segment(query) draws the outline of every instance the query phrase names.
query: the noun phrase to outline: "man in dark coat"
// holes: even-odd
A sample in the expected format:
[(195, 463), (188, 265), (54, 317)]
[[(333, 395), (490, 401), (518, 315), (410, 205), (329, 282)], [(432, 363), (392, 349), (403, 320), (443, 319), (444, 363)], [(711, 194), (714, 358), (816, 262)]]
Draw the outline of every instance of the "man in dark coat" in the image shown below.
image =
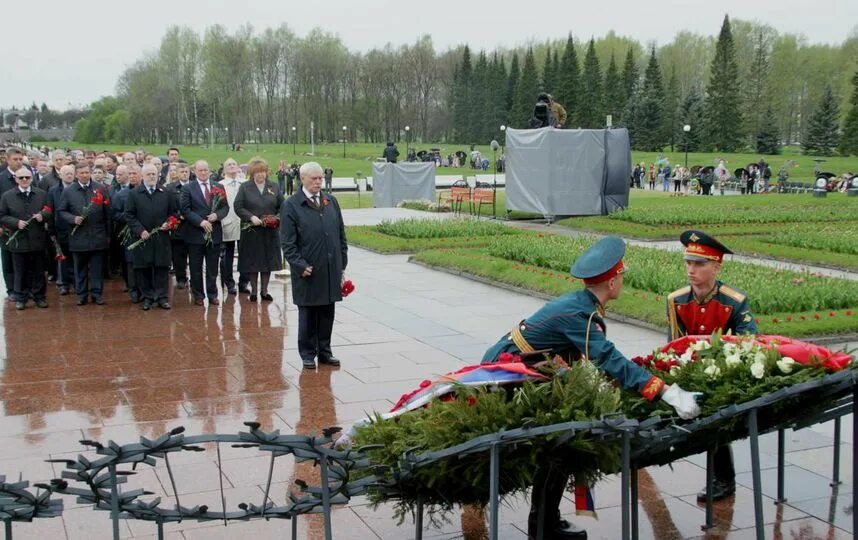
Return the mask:
[[(185, 221), (183, 235), (189, 251), (191, 288), (195, 304), (202, 306), (207, 295), (210, 305), (219, 305), (217, 281), (222, 238), (222, 220), (228, 215), (229, 207), (223, 187), (219, 184), (210, 180), (211, 173), (207, 162), (200, 160), (194, 164), (194, 170), (197, 180), (189, 183), (181, 189), (181, 212)], [(206, 266), (205, 291), (203, 287), (203, 260)]]
[[(126, 202), (132, 190), (136, 189), (141, 184), (140, 173), (140, 167), (135, 164), (120, 166), (126, 168), (127, 174), (127, 179), (119, 185), (119, 189), (114, 190), (111, 199), (111, 215), (114, 229), (118, 232), (114, 235), (120, 244), (121, 252), (121, 271), (126, 289), (132, 302), (136, 304), (142, 301), (143, 295), (134, 271), (133, 254), (126, 246), (135, 240), (125, 235), (133, 236), (127, 229), (127, 223), (125, 217)], [(119, 238), (120, 232), (123, 237)]]
[(86, 305), (90, 294), (95, 305), (103, 305), (103, 267), (104, 251), (109, 247), (110, 207), (109, 194), (104, 186), (92, 181), (90, 168), (85, 161), (75, 165), (76, 182), (64, 190), (60, 201), (59, 214), (72, 228), (69, 241), (69, 247), (73, 255), (75, 278), (75, 287), (79, 305)]
[[(136, 280), (142, 292), (143, 302), (142, 309), (147, 312), (156, 302), (160, 308), (167, 310), (171, 309), (168, 299), (169, 275), (169, 268), (172, 261), (170, 240), (168, 232), (170, 219), (177, 220), (177, 208), (174, 197), (158, 185), (159, 181), (157, 167), (146, 164), (142, 169), (143, 184), (131, 191), (126, 202), (124, 216), (134, 238), (138, 238), (144, 242), (133, 249), (133, 263)], [(160, 228), (160, 232), (152, 232)]]
[(342, 215), (336, 198), (329, 194), (321, 194), (323, 171), (318, 163), (310, 162), (301, 166), (300, 173), (302, 187), (282, 205), (280, 239), (284, 255), (290, 267), (293, 301), (299, 312), (298, 347), (304, 368), (315, 368), (315, 357), (320, 362), (338, 366), (340, 361), (333, 356), (330, 343), (334, 319), (335, 303), (342, 300), (342, 287), (344, 271), (347, 265), (347, 245)]
[[(171, 240), (172, 265), (175, 276), (177, 289), (186, 289), (188, 281), (188, 248), (183, 236), (186, 224), (182, 218), (178, 227), (170, 232)], [(181, 210), (181, 196), (182, 188), (190, 182), (191, 171), (189, 165), (183, 162), (178, 162), (177, 167), (179, 181), (165, 186), (165, 190), (173, 196), (178, 209)]]
[(386, 146), (383, 152), (382, 157), (386, 159), (390, 163), (396, 163), (400, 153), (397, 148), (393, 142), (387, 142)]
[(32, 297), (39, 308), (49, 307), (46, 301), (46, 285), (44, 271), (44, 252), (47, 236), (46, 225), (53, 208), (48, 213), (47, 202), (47, 192), (33, 186), (33, 173), (28, 167), (21, 167), (14, 173), (18, 188), (5, 192), (0, 199), (0, 224), (9, 231), (9, 235), (16, 234), (15, 239), (9, 238), (6, 248), (11, 253), (13, 268), (13, 289), (17, 310), (23, 310), (28, 299)]
[(47, 192), (48, 204), (55, 210), (51, 217), (54, 233), (53, 239), (59, 244), (63, 256), (57, 260), (57, 286), (59, 290), (59, 295), (64, 296), (68, 294), (70, 286), (74, 284), (73, 264), (69, 247), (69, 237), (72, 227), (66, 221), (59, 217), (58, 209), (60, 205), (60, 201), (64, 190), (74, 183), (74, 165), (65, 165), (60, 168), (58, 177), (61, 181)]
[[(15, 147), (11, 147), (6, 150), (6, 169), (0, 171), (0, 197), (6, 192), (16, 188), (17, 184), (14, 175), (16, 171), (23, 167), (23, 162), (24, 154), (22, 150)], [(6, 247), (5, 235), (0, 238), (0, 264), (2, 264), (2, 269), (7, 295), (8, 301), (14, 301), (14, 275), (11, 252)]]

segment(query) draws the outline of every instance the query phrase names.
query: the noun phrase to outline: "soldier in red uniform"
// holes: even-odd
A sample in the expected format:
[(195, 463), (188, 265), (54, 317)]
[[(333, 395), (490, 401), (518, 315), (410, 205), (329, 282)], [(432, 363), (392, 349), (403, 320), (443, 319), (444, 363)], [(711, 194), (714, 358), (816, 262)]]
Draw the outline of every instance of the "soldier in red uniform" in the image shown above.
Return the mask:
[[(755, 334), (757, 330), (754, 317), (750, 310), (748, 298), (744, 292), (724, 284), (718, 278), (724, 254), (733, 254), (730, 250), (714, 238), (701, 231), (689, 230), (681, 234), (680, 240), (685, 247), (684, 256), (689, 285), (671, 293), (667, 299), (667, 313), (670, 327), (669, 340), (688, 335), (709, 335), (717, 331), (734, 334)], [(731, 496), (735, 491), (735, 474), (731, 449), (729, 445), (715, 448), (714, 469), (713, 500), (719, 500)], [(698, 500), (706, 500), (706, 488), (698, 494)]]

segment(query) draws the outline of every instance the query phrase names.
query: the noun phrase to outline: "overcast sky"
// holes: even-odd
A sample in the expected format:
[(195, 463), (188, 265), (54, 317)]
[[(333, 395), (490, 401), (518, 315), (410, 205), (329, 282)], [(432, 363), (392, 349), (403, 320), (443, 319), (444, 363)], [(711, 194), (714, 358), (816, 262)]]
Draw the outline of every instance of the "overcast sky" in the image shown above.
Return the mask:
[(158, 0), (127, 3), (103, 0), (80, 0), (76, 2), (46, 0), (20, 4), (13, 12), (21, 16), (11, 27), (4, 19), (5, 72), (0, 90), (0, 107), (46, 102), (50, 107), (64, 109), (71, 105), (87, 104), (101, 96), (114, 94), (116, 81), (125, 68), (148, 51), (155, 51), (167, 26), (177, 24), (189, 26), (201, 33), (208, 26), (221, 23), (231, 29), (248, 22), (258, 29), (286, 22), (299, 37), (315, 26), (339, 35), (349, 50), (368, 50), (390, 42), (396, 45), (413, 42), (420, 34), (431, 34), (437, 51), (465, 42), (477, 49), (508, 48), (534, 39), (563, 38), (571, 31), (579, 41), (614, 31), (645, 43), (667, 44), (680, 29), (716, 36), (725, 12), (733, 18), (764, 21), (784, 32), (804, 34), (810, 42), (839, 43), (846, 39), (858, 21), (858, 0), (722, 0), (718, 1), (660, 0), (601, 0), (585, 2), (566, 0), (474, 2), (450, 0), (409, 1), (371, 0), (286, 1), (282, 0), (210, 0), (206, 3)]

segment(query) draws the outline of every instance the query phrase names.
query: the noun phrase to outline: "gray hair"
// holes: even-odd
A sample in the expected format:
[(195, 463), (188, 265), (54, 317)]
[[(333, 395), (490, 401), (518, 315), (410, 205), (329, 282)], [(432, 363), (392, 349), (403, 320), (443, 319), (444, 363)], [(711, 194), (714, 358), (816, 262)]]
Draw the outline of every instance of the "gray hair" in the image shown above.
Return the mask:
[(323, 170), (320, 165), (316, 162), (308, 162), (301, 165), (299, 172), (301, 178), (303, 178), (307, 175), (312, 172), (323, 173)]
[(146, 174), (148, 170), (157, 174), (157, 167), (154, 165), (150, 163), (151, 164), (145, 164), (141, 169), (141, 173)]
[(206, 160), (198, 160), (194, 163), (193, 168), (194, 169), (195, 169), (202, 164), (206, 166), (208, 169), (209, 165)]

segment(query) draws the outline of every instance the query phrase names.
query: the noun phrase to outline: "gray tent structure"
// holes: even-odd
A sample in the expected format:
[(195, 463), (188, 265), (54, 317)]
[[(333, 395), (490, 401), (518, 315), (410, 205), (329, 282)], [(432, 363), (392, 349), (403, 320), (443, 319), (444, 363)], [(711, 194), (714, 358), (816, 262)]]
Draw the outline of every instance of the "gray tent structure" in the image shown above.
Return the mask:
[(562, 130), (549, 127), (538, 129), (506, 129), (506, 209), (539, 214), (549, 219), (564, 216), (605, 215), (615, 210), (628, 207), (631, 169), (631, 155), (628, 131), (624, 129), (584, 130)]
[(436, 169), (434, 162), (425, 162), (383, 163), (375, 162), (373, 166), (372, 182), (374, 206), (378, 208), (394, 207), (403, 200), (435, 200), (435, 191)]

